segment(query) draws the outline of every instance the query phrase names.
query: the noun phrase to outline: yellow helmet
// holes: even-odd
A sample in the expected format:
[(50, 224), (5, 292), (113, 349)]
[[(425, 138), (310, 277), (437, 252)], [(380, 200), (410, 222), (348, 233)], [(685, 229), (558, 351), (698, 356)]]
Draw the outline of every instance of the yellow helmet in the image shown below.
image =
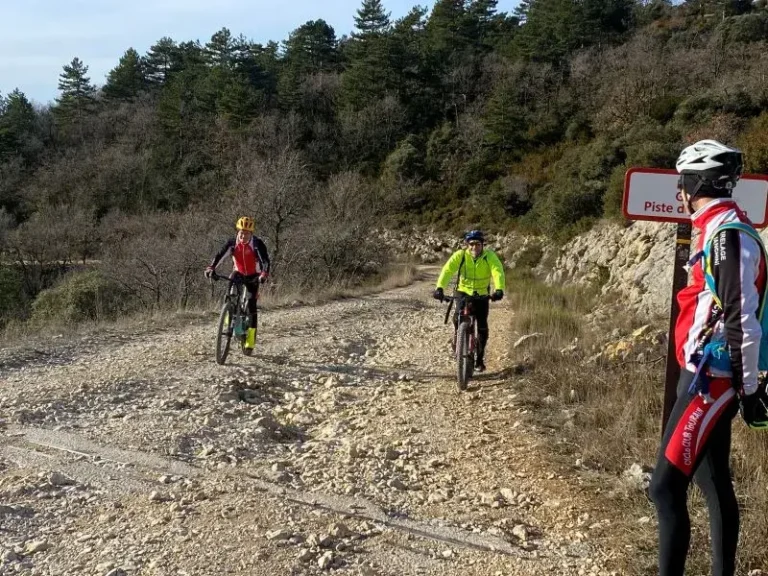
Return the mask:
[(243, 230), (248, 231), (253, 233), (255, 229), (255, 224), (253, 219), (249, 217), (245, 216), (239, 218), (236, 224), (236, 230)]

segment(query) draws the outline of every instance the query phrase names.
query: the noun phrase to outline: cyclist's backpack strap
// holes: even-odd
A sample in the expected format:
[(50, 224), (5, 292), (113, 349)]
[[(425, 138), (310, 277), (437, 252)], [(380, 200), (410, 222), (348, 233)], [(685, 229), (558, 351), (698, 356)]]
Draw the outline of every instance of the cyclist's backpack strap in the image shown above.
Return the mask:
[[(709, 290), (718, 309), (722, 312), (723, 308), (722, 302), (717, 294), (715, 281), (712, 266), (712, 252), (715, 240), (721, 231), (732, 229), (742, 232), (754, 239), (760, 248), (763, 257), (768, 267), (768, 252), (760, 236), (755, 228), (743, 222), (730, 222), (720, 226), (713, 232), (702, 253), (696, 255), (703, 258), (702, 268), (707, 289)], [(768, 371), (768, 315), (764, 314), (768, 295), (768, 280), (764, 286), (759, 311), (758, 309), (757, 317), (762, 329), (758, 367), (760, 371)]]
[(466, 250), (462, 250), (462, 258), (457, 272), (456, 281), (454, 292), (457, 290), (461, 280), (461, 272), (465, 262), (466, 254)]

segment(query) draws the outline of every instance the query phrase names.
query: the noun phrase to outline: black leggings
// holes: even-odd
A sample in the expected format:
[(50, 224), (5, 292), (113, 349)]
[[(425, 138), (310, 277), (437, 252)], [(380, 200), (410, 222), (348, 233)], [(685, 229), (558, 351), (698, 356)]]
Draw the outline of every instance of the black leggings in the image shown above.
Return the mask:
[(683, 576), (690, 538), (690, 521), (687, 506), (687, 492), (692, 477), (705, 495), (709, 511), (712, 548), (712, 576), (734, 576), (739, 526), (739, 513), (730, 473), (731, 422), (738, 409), (738, 401), (728, 379), (714, 379), (711, 384), (711, 394), (715, 399), (715, 403), (704, 405), (699, 395), (687, 393), (694, 374), (683, 370), (678, 385), (678, 397), (665, 430), (650, 488), (650, 494), (656, 506), (659, 526), (659, 576)]
[(257, 317), (257, 299), (259, 288), (259, 283), (256, 275), (246, 276), (236, 272), (231, 276), (237, 277), (243, 280), (243, 285), (247, 292), (248, 298), (247, 303), (247, 307), (250, 318), (250, 327), (256, 327)]
[[(483, 363), (485, 350), (489, 335), (488, 321), (489, 309), (489, 299), (477, 299), (472, 302), (472, 307), (477, 323), (478, 332), (477, 355), (477, 360)], [(457, 329), (459, 315), (464, 306), (464, 300), (465, 294), (457, 292), (457, 296), (461, 298), (454, 304), (456, 305), (453, 320), (454, 328)]]

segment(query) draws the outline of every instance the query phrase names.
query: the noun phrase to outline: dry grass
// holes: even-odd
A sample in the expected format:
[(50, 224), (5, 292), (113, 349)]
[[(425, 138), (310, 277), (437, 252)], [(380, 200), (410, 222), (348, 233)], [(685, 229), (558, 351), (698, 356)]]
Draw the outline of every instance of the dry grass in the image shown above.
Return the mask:
[(539, 332), (544, 336), (532, 340), (524, 347), (527, 352), (558, 350), (570, 344), (574, 339), (582, 335), (580, 315), (591, 309), (595, 297), (584, 288), (550, 286), (536, 281), (528, 271), (513, 270), (509, 272), (507, 280), (507, 290), (516, 313), (514, 317), (512, 329), (520, 336)]
[[(51, 321), (43, 325), (27, 322), (10, 322), (0, 334), (0, 347), (26, 345), (43, 347), (52, 340), (56, 342), (99, 332), (117, 333), (122, 332), (150, 332), (157, 329), (180, 328), (191, 323), (209, 322), (220, 309), (223, 282), (205, 306), (180, 309), (138, 311), (114, 320), (92, 321), (75, 324)], [(417, 279), (419, 274), (417, 266), (407, 263), (393, 264), (363, 284), (355, 285), (339, 283), (318, 291), (307, 290), (303, 293), (287, 291), (265, 291), (260, 301), (261, 305), (271, 308), (279, 308), (300, 305), (316, 305), (340, 299), (359, 297), (409, 285)]]
[[(587, 467), (602, 473), (610, 488), (600, 491), (611, 496), (600, 501), (606, 512), (616, 519), (610, 545), (628, 550), (624, 574), (648, 575), (658, 573), (655, 567), (657, 548), (655, 525), (638, 523), (636, 519), (646, 516), (655, 517), (655, 510), (645, 494), (635, 491), (619, 490), (621, 474), (634, 463), (653, 466), (659, 445), (664, 373), (664, 363), (610, 362), (586, 363), (593, 344), (604, 342), (605, 338), (591, 330), (584, 317), (595, 306), (596, 300), (588, 291), (541, 284), (529, 276), (519, 274), (510, 281), (508, 290), (517, 310), (511, 328), (517, 334), (540, 332), (546, 335), (512, 351), (514, 355), (531, 367), (522, 382), (522, 396), (539, 424), (554, 429), (552, 449), (572, 462), (579, 457)], [(734, 424), (733, 471), (742, 513), (742, 531), (739, 551), (740, 573), (768, 566), (768, 551), (763, 543), (768, 528), (768, 435), (748, 430), (738, 416)], [(688, 567), (690, 574), (709, 574), (710, 552), (708, 514), (699, 489), (693, 489), (689, 505), (693, 532)], [(579, 337), (579, 350), (564, 355), (561, 350)], [(617, 314), (616, 320), (626, 326), (626, 314)], [(635, 328), (644, 322), (635, 321)]]

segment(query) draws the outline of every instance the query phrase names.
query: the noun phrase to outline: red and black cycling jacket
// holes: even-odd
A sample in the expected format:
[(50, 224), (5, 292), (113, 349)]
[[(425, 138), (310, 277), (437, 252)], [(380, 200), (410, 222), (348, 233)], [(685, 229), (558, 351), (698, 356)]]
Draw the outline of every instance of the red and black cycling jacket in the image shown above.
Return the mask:
[[(733, 228), (718, 232), (712, 248), (711, 262), (717, 293), (723, 305), (723, 311), (714, 326), (713, 338), (725, 339), (729, 348), (732, 372), (711, 372), (715, 377), (731, 377), (733, 386), (738, 390), (743, 386), (748, 394), (757, 387), (759, 347), (762, 331), (757, 315), (761, 304), (766, 283), (766, 264), (761, 247), (748, 235)], [(677, 359), (682, 368), (695, 373), (696, 365), (692, 359), (705, 331), (717, 314), (715, 302), (706, 286), (702, 258), (692, 267), (692, 275), (689, 285), (680, 292), (677, 298), (680, 309), (675, 331)], [(752, 224), (732, 199), (721, 199), (706, 205), (692, 216), (693, 227), (699, 233), (694, 252), (701, 251), (720, 225), (738, 221)]]
[(254, 235), (248, 243), (237, 243), (236, 238), (230, 238), (216, 255), (210, 265), (214, 270), (224, 256), (231, 255), (233, 259), (233, 270), (245, 276), (252, 276), (260, 273), (269, 272), (270, 264), (269, 256), (266, 246), (263, 241)]

